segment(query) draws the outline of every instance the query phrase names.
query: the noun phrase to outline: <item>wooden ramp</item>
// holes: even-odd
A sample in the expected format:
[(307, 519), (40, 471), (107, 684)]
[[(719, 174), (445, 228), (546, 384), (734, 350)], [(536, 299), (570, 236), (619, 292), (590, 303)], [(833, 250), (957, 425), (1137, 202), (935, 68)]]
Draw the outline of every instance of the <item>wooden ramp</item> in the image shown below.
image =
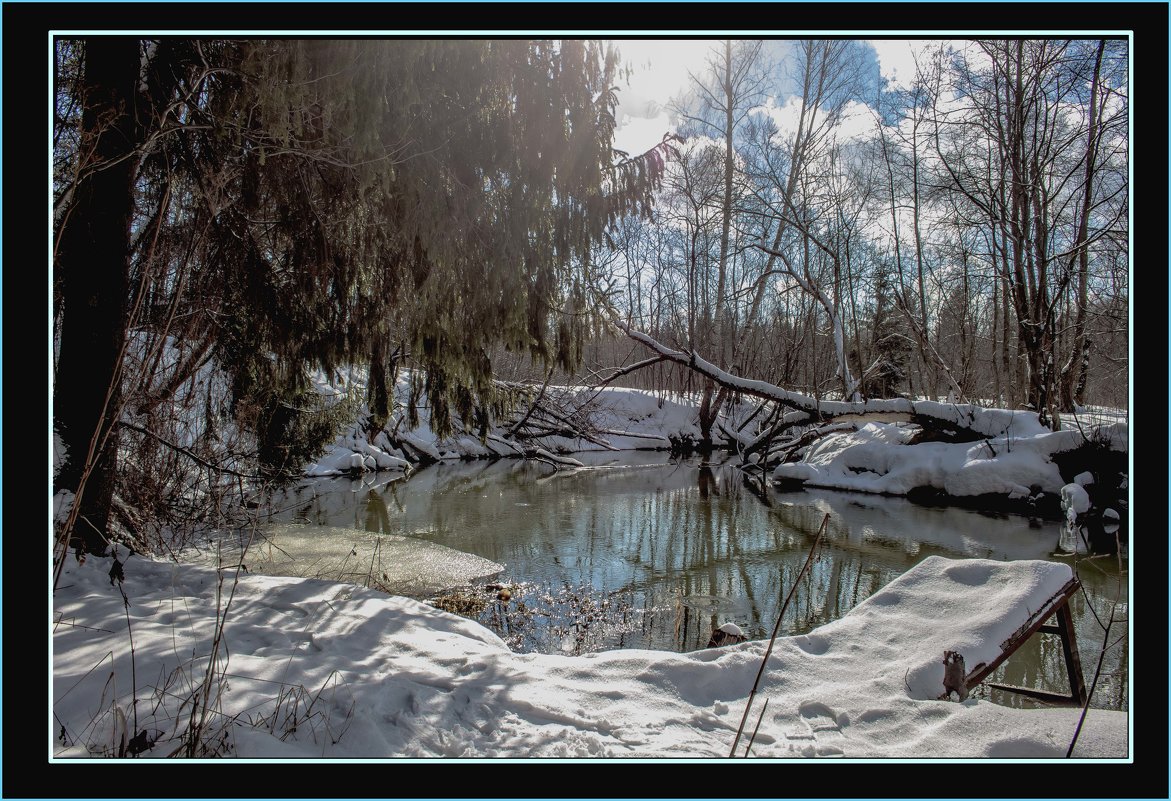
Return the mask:
[[(1052, 633), (1060, 636), (1071, 690), (1069, 696), (1037, 689), (992, 683), (988, 686), (1038, 699), (1046, 702), (1082, 706), (1086, 703), (1087, 695), (1069, 601), (1080, 588), (1080, 581), (1075, 576), (1043, 605), (1015, 632), (1001, 643), (1001, 652), (991, 663), (979, 663), (966, 675), (965, 682), (967, 689), (974, 688), (1008, 659), (1036, 633)], [(1055, 624), (1045, 622), (1055, 617)]]

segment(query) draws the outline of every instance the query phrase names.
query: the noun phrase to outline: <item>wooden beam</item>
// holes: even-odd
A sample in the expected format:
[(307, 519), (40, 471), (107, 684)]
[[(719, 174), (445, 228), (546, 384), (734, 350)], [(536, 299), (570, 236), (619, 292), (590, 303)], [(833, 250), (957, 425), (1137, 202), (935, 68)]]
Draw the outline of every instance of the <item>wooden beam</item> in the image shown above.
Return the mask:
[(1069, 695), (1032, 688), (995, 683), (988, 683), (988, 687), (997, 689), (1041, 700), (1055, 703), (1068, 704), (1074, 703), (1074, 699)]
[(969, 689), (979, 684), (993, 672), (1036, 632), (1041, 629), (1047, 619), (1051, 617), (1059, 608), (1066, 605), (1070, 597), (1078, 591), (1080, 583), (1075, 576), (1043, 605), (1012, 635), (1001, 644), (1001, 652), (990, 664), (978, 663), (968, 675), (966, 681)]
[(1072, 698), (1078, 706), (1084, 706), (1088, 698), (1084, 680), (1084, 676), (1076, 641), (1076, 633), (1071, 611), (1068, 602), (1062, 604), (1056, 613), (1067, 670)]
[[(1076, 642), (1076, 634), (1068, 601), (1080, 587), (1080, 582), (1075, 576), (1043, 605), (1012, 635), (1003, 642), (999, 656), (989, 664), (980, 663), (965, 677), (968, 689), (977, 686), (1018, 650), (1035, 633), (1054, 633), (1060, 635), (1070, 688), (1070, 695), (1063, 695), (1041, 690), (996, 684), (988, 685), (1001, 689), (1057, 703), (1084, 705), (1087, 697), (1082, 668)], [(1056, 617), (1057, 626), (1045, 623), (1048, 619)]]

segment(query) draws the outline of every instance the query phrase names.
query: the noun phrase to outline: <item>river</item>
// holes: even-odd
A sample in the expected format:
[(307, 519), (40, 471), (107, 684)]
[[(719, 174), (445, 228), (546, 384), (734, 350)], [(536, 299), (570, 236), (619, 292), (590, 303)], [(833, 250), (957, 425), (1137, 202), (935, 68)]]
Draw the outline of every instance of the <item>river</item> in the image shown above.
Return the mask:
[[(578, 653), (615, 648), (695, 649), (705, 647), (714, 627), (731, 620), (753, 639), (768, 636), (826, 512), (831, 515), (823, 545), (782, 620), (781, 635), (800, 634), (836, 619), (926, 557), (1053, 560), (1076, 564), (1085, 589), (1070, 601), (1088, 688), (1103, 640), (1101, 624), (1119, 597), (1111, 642), (1092, 706), (1125, 710), (1128, 689), (1127, 578), (1115, 556), (1086, 559), (1085, 546), (1052, 521), (1031, 526), (1025, 517), (919, 506), (902, 499), (826, 491), (764, 492), (732, 463), (706, 465), (698, 459), (670, 459), (664, 452), (576, 453), (587, 469), (554, 471), (547, 463), (513, 460), (458, 462), (427, 467), (407, 478), (318, 479), (274, 497), (270, 521), (404, 535), (484, 557), (505, 567), (492, 581), (507, 586), (513, 596), (507, 603), (481, 587), (471, 594), (481, 602), (468, 613), (495, 630), (517, 651)], [(992, 681), (1065, 693), (1067, 686), (1061, 643), (1054, 635), (1037, 635), (993, 675)], [(1036, 702), (1016, 694), (981, 687), (976, 694), (1012, 706), (1034, 706)]]

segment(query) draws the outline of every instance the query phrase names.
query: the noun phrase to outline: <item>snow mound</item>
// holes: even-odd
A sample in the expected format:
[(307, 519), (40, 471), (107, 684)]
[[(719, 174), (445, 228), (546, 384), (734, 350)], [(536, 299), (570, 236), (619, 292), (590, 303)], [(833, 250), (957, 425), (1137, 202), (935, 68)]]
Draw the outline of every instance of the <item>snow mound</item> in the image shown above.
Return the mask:
[[(334, 443), (327, 448), (325, 454), (305, 468), (304, 473), (307, 477), (324, 477), (379, 470), (409, 471), (413, 466), (410, 461), (395, 453), (388, 443), (383, 443), (385, 447), (370, 444), (359, 426), (355, 424), (350, 426), (346, 433), (336, 438)], [(383, 440), (385, 436), (381, 435), (376, 440)]]
[(1077, 517), (1089, 511), (1091, 507), (1090, 497), (1081, 482), (1064, 485), (1061, 490), (1061, 506), (1065, 512), (1067, 521), (1072, 525), (1076, 522)]

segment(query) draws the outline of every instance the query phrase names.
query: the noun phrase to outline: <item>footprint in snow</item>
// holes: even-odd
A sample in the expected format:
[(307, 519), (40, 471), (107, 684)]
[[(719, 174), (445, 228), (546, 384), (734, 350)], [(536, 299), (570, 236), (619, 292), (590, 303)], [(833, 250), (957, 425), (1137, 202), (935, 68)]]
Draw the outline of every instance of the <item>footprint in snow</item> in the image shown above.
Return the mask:
[(799, 706), (800, 726), (785, 733), (786, 739), (790, 741), (790, 749), (799, 751), (803, 756), (810, 757), (816, 756), (831, 757), (842, 756), (844, 752), (841, 746), (847, 738), (838, 722), (841, 718), (828, 706), (819, 702), (807, 701)]

